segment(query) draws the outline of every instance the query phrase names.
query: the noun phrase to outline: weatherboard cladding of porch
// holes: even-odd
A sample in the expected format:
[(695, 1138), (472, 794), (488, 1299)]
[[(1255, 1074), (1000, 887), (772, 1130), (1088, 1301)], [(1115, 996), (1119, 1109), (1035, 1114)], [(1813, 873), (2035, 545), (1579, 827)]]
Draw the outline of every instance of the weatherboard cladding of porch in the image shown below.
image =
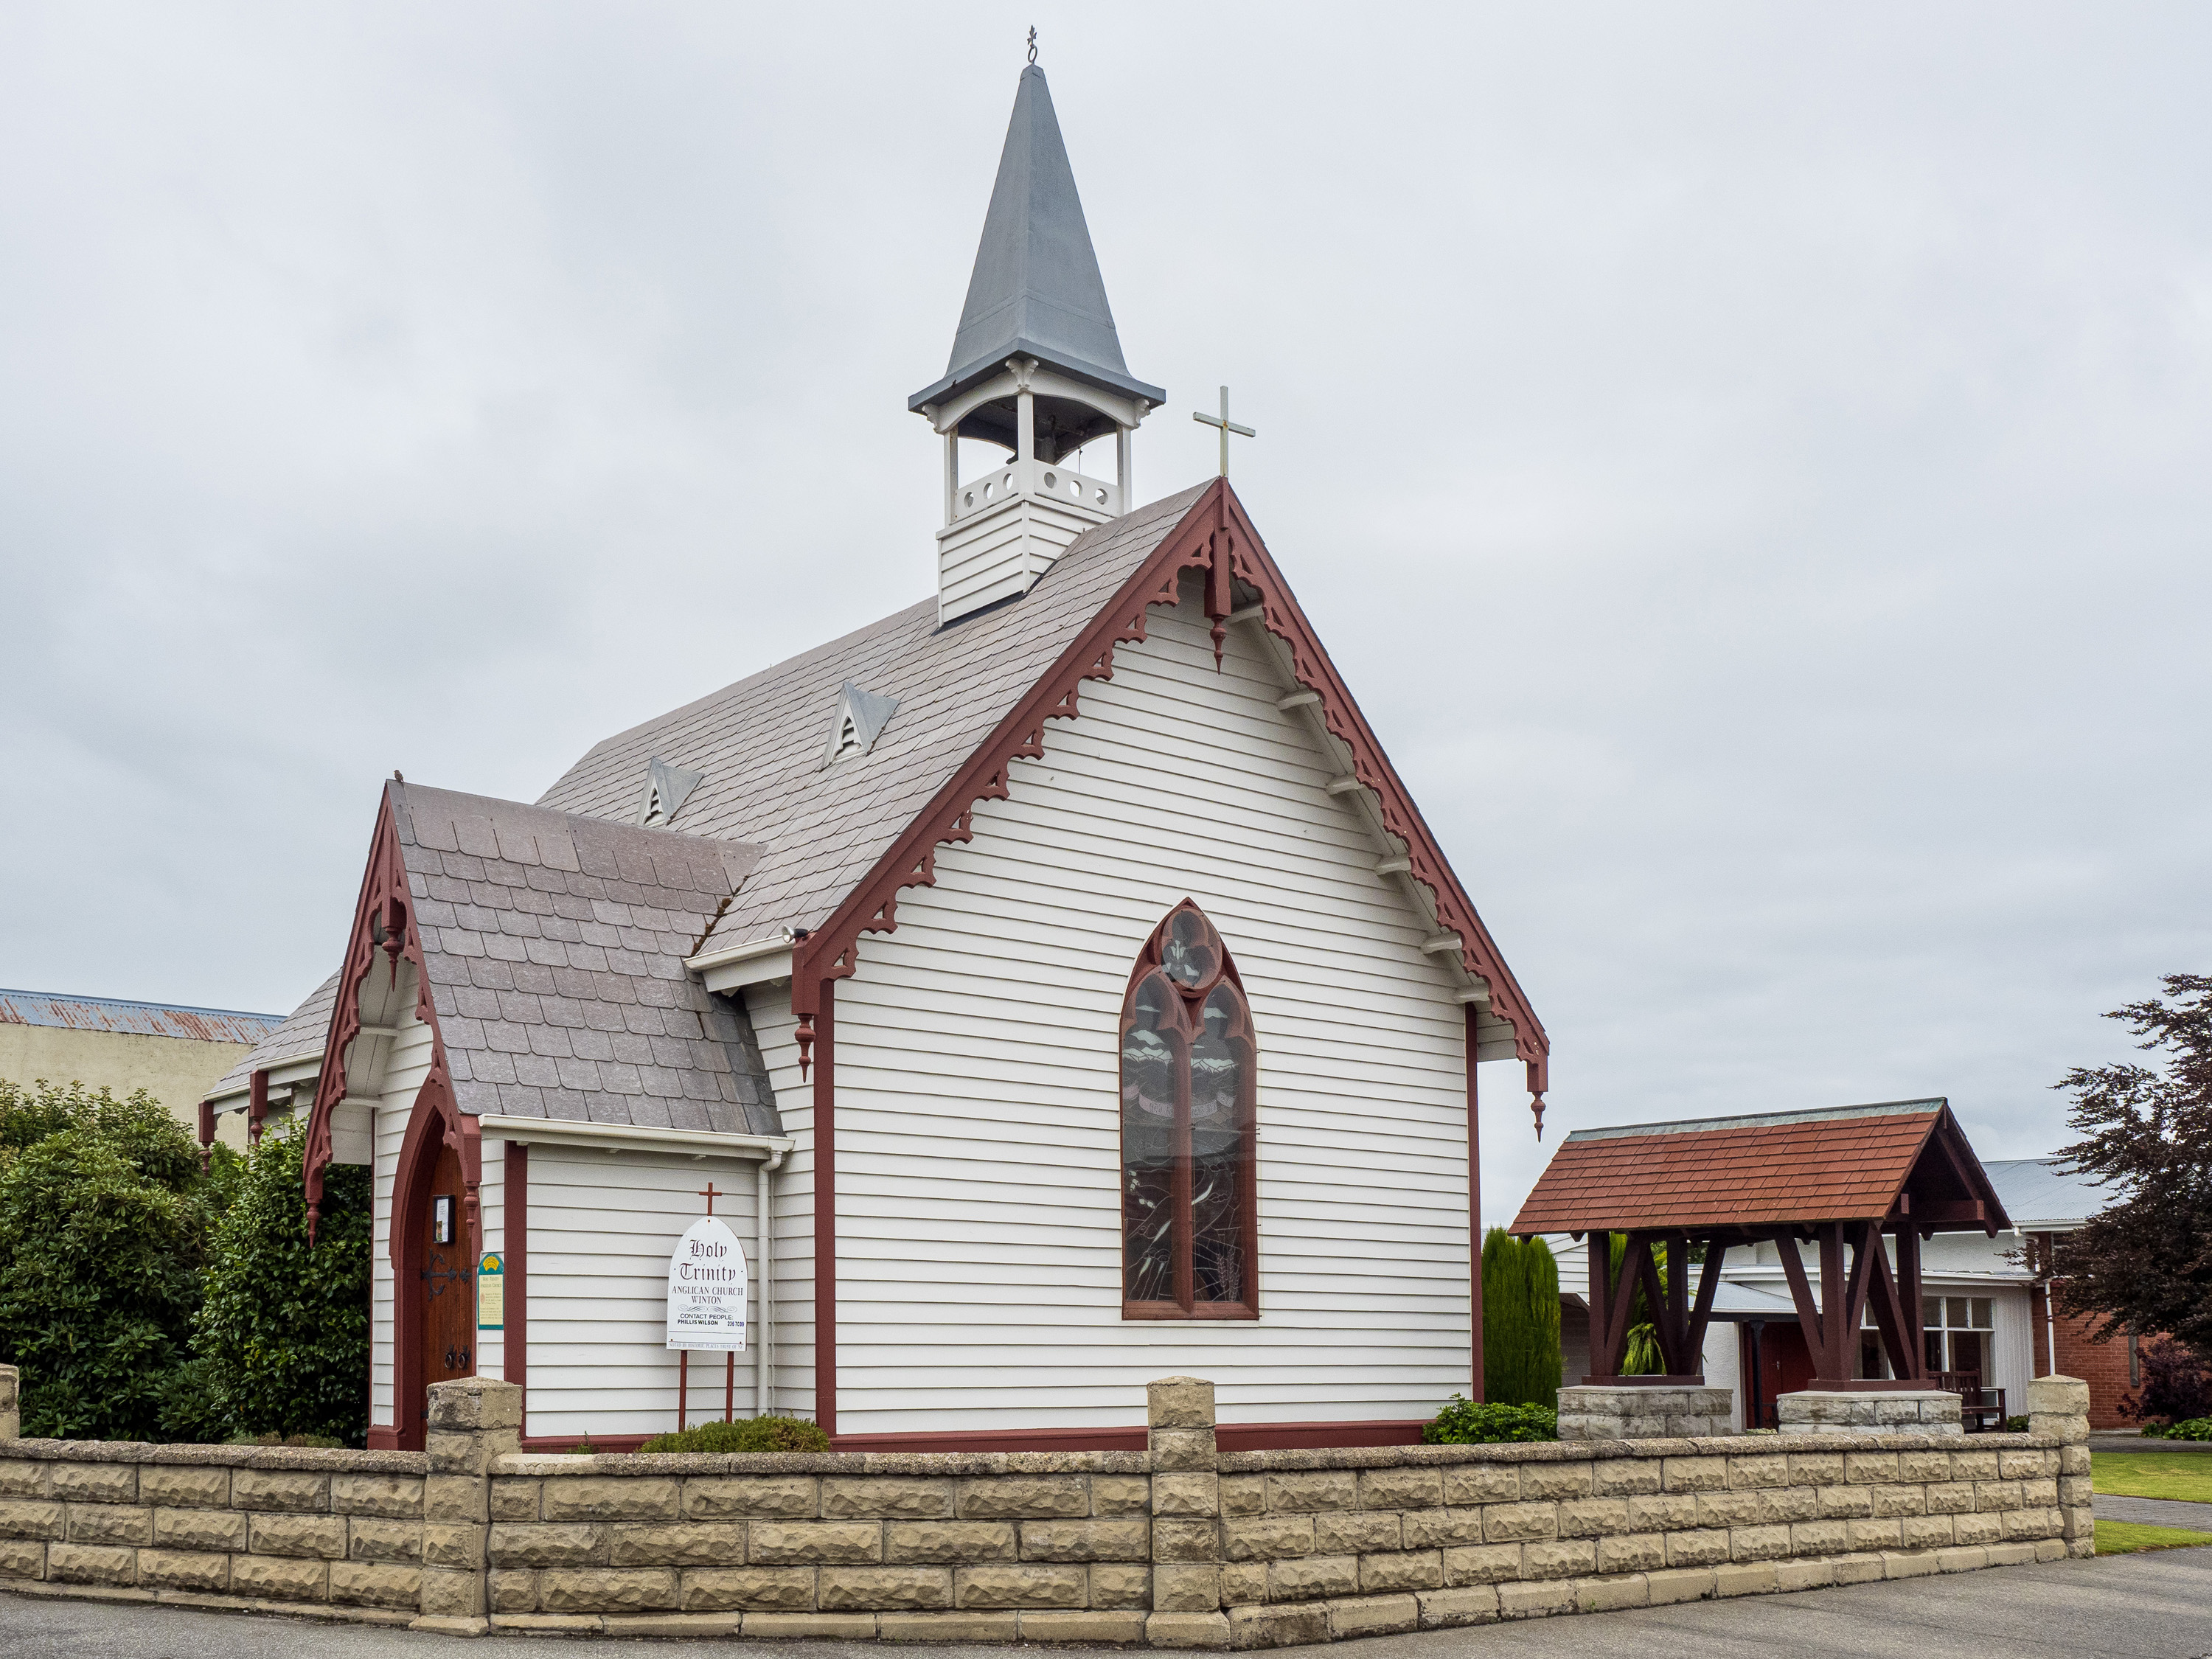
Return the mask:
[(1940, 1101), (1875, 1115), (1656, 1131), (1571, 1135), (1551, 1162), (1509, 1230), (1516, 1235), (1782, 1226), (1888, 1214), (1942, 1109)]

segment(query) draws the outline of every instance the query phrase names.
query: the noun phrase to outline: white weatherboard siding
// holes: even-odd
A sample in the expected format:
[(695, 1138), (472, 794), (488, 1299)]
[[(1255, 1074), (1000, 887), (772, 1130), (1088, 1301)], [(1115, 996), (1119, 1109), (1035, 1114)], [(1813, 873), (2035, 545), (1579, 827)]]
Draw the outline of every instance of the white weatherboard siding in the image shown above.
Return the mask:
[[(650, 1435), (677, 1427), (678, 1355), (665, 1347), (666, 1283), (669, 1258), (684, 1231), (706, 1211), (701, 1194), (711, 1178), (719, 1194), (714, 1210), (744, 1244), (751, 1275), (756, 1165), (750, 1159), (532, 1145), (528, 1165), (529, 1346), (526, 1433), (540, 1437)], [(693, 1356), (690, 1407), (691, 1421), (723, 1414), (725, 1368), (720, 1354)], [(750, 1416), (752, 1352), (738, 1360), (736, 1411)]]
[[(394, 1414), (395, 1280), (391, 1241), (398, 1158), (419, 1089), (429, 1069), (433, 1049), (430, 1028), (418, 1020), (410, 988), (404, 1012), (397, 1021), (398, 1036), (374, 1041), (389, 1045), (374, 1115), (373, 1181), (371, 1425), (386, 1427), (400, 1426)], [(504, 1142), (489, 1139), (482, 1144), (478, 1194), (484, 1249), (504, 1252)], [(483, 1376), (503, 1377), (502, 1334), (478, 1333), (476, 1370)]]
[(394, 1273), (390, 1249), (397, 1164), (417, 1091), (429, 1070), (433, 1049), (431, 1030), (416, 1017), (411, 966), (402, 988), (407, 993), (396, 1038), (374, 1040), (389, 1045), (389, 1058), (384, 1062), (374, 1124), (371, 1398), (370, 1424), (394, 1427)]
[[(747, 987), (741, 992), (759, 1044), (784, 1133), (793, 1139), (794, 1149), (772, 1176), (776, 1322), (772, 1353), (772, 1411), (811, 1419), (815, 1415), (813, 1240), (811, 1084), (800, 1079), (788, 981)], [(750, 1254), (753, 1235), (744, 1235)]]
[[(1146, 1381), (1179, 1371), (1215, 1379), (1224, 1422), (1425, 1418), (1469, 1381), (1469, 1230), (1463, 1014), (1444, 969), (1418, 948), (1429, 930), (1395, 887), (1374, 875), (1378, 850), (1350, 805), (1325, 793), (1334, 768), (1299, 720), (1274, 708), (1285, 687), (1241, 629), (1217, 674), (1206, 621), (1190, 605), (1153, 614), (1149, 641), (1117, 649), (1112, 681), (1083, 685), (1079, 720), (1048, 723), (1043, 759), (1013, 763), (1011, 799), (977, 808), (973, 842), (939, 848), (936, 885), (901, 894), (896, 933), (862, 935), (857, 975), (836, 988), (840, 1433), (1143, 1425)], [(1260, 1321), (1125, 1322), (1121, 1316), (1118, 1045), (1121, 1000), (1138, 949), (1170, 908), (1188, 896), (1222, 931), (1252, 1003), (1258, 1036)]]

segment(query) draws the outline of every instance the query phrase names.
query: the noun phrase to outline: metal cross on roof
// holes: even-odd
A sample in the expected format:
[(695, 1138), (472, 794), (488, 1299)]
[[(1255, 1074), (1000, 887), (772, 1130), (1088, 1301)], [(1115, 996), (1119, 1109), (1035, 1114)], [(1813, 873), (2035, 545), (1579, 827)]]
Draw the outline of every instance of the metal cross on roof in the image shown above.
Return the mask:
[(1231, 422), (1229, 418), (1229, 389), (1224, 385), (1219, 388), (1220, 412), (1218, 417), (1199, 411), (1194, 411), (1194, 421), (1219, 428), (1219, 476), (1226, 477), (1229, 468), (1229, 436), (1232, 434), (1247, 436), (1257, 435), (1253, 428)]

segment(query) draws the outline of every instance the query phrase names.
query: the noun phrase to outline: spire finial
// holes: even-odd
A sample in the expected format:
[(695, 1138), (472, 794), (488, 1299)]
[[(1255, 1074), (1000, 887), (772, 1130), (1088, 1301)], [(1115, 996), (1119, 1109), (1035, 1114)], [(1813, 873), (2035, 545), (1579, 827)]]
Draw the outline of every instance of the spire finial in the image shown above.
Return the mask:
[(1027, 40), (1027, 63), (1034, 66), (1037, 61), (1037, 31), (1033, 24), (1029, 29)]

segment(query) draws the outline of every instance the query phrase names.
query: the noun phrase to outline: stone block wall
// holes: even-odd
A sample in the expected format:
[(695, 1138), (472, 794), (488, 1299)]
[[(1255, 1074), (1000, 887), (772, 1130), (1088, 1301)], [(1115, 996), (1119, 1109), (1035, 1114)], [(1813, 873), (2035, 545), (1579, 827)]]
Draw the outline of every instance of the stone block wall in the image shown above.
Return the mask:
[(1583, 1385), (1558, 1390), (1558, 1429), (1561, 1441), (1612, 1440), (1667, 1437), (1708, 1437), (1729, 1433), (1733, 1413), (1733, 1390), (1729, 1388)]
[(2093, 1553), (2086, 1384), (2046, 1377), (2031, 1387), (2031, 1433), (1931, 1442), (1926, 1436), (1757, 1436), (1218, 1454), (1211, 1383), (1180, 1377), (1151, 1385), (1149, 1450), (1142, 1453), (573, 1457), (521, 1454), (518, 1389), (473, 1379), (433, 1388), (426, 1455), (13, 1441), (0, 1444), (0, 1587), (411, 1622), (416, 1628), (1127, 1644), (1178, 1648), (1253, 1648), (2053, 1559)]
[(209, 1605), (330, 1613), (379, 1621), (411, 1623), (420, 1613), (425, 1529), (423, 1458), (411, 1454), (15, 1440), (0, 1443), (0, 1586)]
[(1881, 1391), (1796, 1391), (1777, 1396), (1778, 1431), (1785, 1435), (1820, 1434), (1915, 1433), (1925, 1436), (1951, 1437), (1963, 1434), (1962, 1397), (1954, 1392), (1931, 1389)]

